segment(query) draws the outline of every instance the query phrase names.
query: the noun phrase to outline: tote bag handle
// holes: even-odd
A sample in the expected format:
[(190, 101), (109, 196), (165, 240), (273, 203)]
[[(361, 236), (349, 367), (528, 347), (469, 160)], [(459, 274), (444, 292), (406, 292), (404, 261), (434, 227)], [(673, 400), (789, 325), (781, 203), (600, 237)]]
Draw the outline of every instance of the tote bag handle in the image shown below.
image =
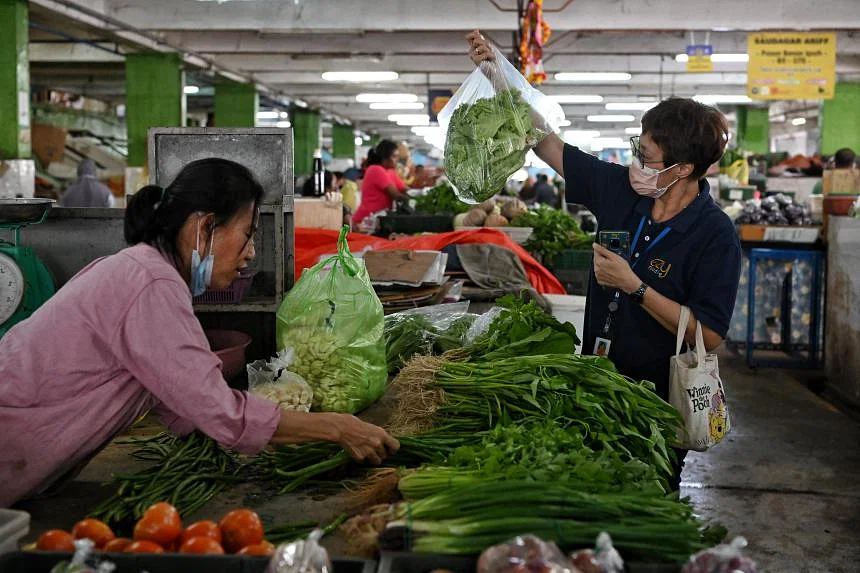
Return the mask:
[[(676, 356), (680, 355), (691, 313), (689, 308), (682, 305), (676, 340)], [(701, 323), (697, 321), (696, 332), (696, 342), (695, 346), (698, 364), (700, 365), (704, 363), (706, 352), (703, 337)]]

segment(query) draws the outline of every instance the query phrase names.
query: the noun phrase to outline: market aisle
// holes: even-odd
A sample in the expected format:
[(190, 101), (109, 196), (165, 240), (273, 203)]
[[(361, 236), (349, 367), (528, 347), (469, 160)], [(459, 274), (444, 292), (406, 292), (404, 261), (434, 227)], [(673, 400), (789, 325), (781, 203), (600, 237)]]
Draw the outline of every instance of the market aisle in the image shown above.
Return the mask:
[(750, 371), (739, 357), (723, 352), (720, 357), (721, 374), (726, 386), (734, 427), (728, 440), (705, 454), (689, 454), (682, 480), (682, 494), (691, 497), (698, 513), (705, 518), (719, 521), (729, 529), (730, 536), (744, 535), (750, 543), (749, 553), (758, 563), (762, 571), (805, 573), (856, 573), (860, 559), (860, 425), (808, 390), (801, 381), (801, 374), (788, 370), (769, 370)]

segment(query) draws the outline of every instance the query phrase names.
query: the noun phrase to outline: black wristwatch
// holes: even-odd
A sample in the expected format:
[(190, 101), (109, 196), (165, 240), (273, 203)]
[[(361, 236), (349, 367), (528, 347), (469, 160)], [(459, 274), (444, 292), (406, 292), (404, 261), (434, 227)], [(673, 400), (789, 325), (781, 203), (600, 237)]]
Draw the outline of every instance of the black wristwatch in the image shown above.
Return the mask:
[(640, 284), (639, 288), (635, 291), (629, 294), (629, 297), (636, 303), (641, 305), (644, 300), (644, 295), (648, 287), (644, 282)]

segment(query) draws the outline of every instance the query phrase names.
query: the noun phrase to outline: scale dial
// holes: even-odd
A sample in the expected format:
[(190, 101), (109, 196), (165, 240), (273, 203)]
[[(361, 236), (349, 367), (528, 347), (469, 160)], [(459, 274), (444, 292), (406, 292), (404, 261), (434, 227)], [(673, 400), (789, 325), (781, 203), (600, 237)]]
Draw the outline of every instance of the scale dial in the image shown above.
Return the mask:
[(24, 298), (25, 284), (25, 280), (22, 272), (20, 268), (13, 258), (4, 253), (0, 253), (0, 325), (2, 325), (13, 316), (20, 306)]

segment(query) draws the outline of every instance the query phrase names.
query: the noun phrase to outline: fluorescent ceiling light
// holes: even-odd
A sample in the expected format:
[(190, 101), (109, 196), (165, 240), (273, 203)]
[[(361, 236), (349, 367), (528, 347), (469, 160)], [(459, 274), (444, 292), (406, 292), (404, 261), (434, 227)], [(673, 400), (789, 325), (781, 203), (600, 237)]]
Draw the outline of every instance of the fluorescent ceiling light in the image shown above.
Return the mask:
[(603, 102), (603, 96), (597, 95), (548, 95), (548, 99), (559, 104), (578, 104), (601, 103)]
[(657, 102), (614, 102), (605, 104), (605, 109), (608, 111), (646, 111), (658, 105)]
[(591, 144), (594, 146), (600, 146), (604, 148), (624, 148), (629, 147), (629, 141), (626, 140), (620, 137), (606, 137), (602, 138), (599, 137), (591, 139)]
[(708, 94), (706, 95), (697, 95), (693, 97), (694, 100), (707, 105), (724, 104), (738, 104), (751, 103), (752, 99), (745, 95), (717, 94)]
[(356, 101), (362, 103), (409, 103), (418, 101), (418, 96), (410, 93), (361, 93), (356, 96)]
[(279, 114), (280, 119), (288, 119), (289, 115), (286, 111), (281, 111)]
[(563, 133), (565, 141), (579, 141), (587, 139), (592, 139), (600, 136), (600, 131), (592, 130), (568, 130)]
[(621, 72), (561, 72), (554, 75), (554, 79), (558, 81), (626, 81), (632, 78), (631, 73)]
[[(745, 63), (749, 61), (749, 55), (746, 53), (716, 53), (711, 55), (711, 61), (715, 63)], [(685, 52), (684, 54), (677, 54), (675, 58), (676, 62), (683, 63), (688, 62), (688, 56)]]
[(635, 117), (633, 115), (623, 114), (598, 114), (594, 115), (587, 115), (587, 121), (592, 122), (631, 122), (635, 120)]
[(297, 99), (292, 102), (297, 106), (303, 108), (308, 108), (308, 104), (304, 101), (299, 99)]
[(338, 71), (334, 72), (323, 72), (322, 79), (326, 81), (337, 82), (373, 82), (392, 81), (398, 79), (399, 75), (397, 72), (389, 71)]
[(402, 126), (408, 126), (429, 125), (429, 115), (425, 114), (393, 114), (388, 116), (388, 120), (396, 123)]
[(566, 119), (564, 119), (559, 123), (559, 127), (568, 127), (571, 125), (571, 121)]
[(797, 126), (805, 125), (807, 121), (806, 118), (802, 117), (798, 117), (791, 120), (792, 125)]
[(289, 121), (279, 121), (275, 124), (277, 128), (287, 128), (291, 127), (291, 122)]
[(193, 85), (188, 85), (184, 87), (184, 93), (188, 95), (192, 95), (197, 94), (200, 90), (201, 89), (197, 86)]
[(445, 133), (444, 129), (440, 126), (426, 125), (419, 125), (411, 128), (411, 132), (417, 135), (422, 136), (438, 134), (443, 134)]
[(261, 111), (257, 113), (257, 119), (278, 119), (280, 114), (276, 111)]
[(629, 128), (625, 128), (625, 133), (632, 136), (641, 135), (642, 131), (642, 127), (627, 127)]
[(354, 138), (354, 142), (355, 146), (360, 146), (362, 145), (364, 140), (363, 139), (363, 138), (359, 136)]
[(424, 104), (421, 102), (375, 102), (369, 104), (370, 109), (375, 110), (419, 110), (424, 108)]

